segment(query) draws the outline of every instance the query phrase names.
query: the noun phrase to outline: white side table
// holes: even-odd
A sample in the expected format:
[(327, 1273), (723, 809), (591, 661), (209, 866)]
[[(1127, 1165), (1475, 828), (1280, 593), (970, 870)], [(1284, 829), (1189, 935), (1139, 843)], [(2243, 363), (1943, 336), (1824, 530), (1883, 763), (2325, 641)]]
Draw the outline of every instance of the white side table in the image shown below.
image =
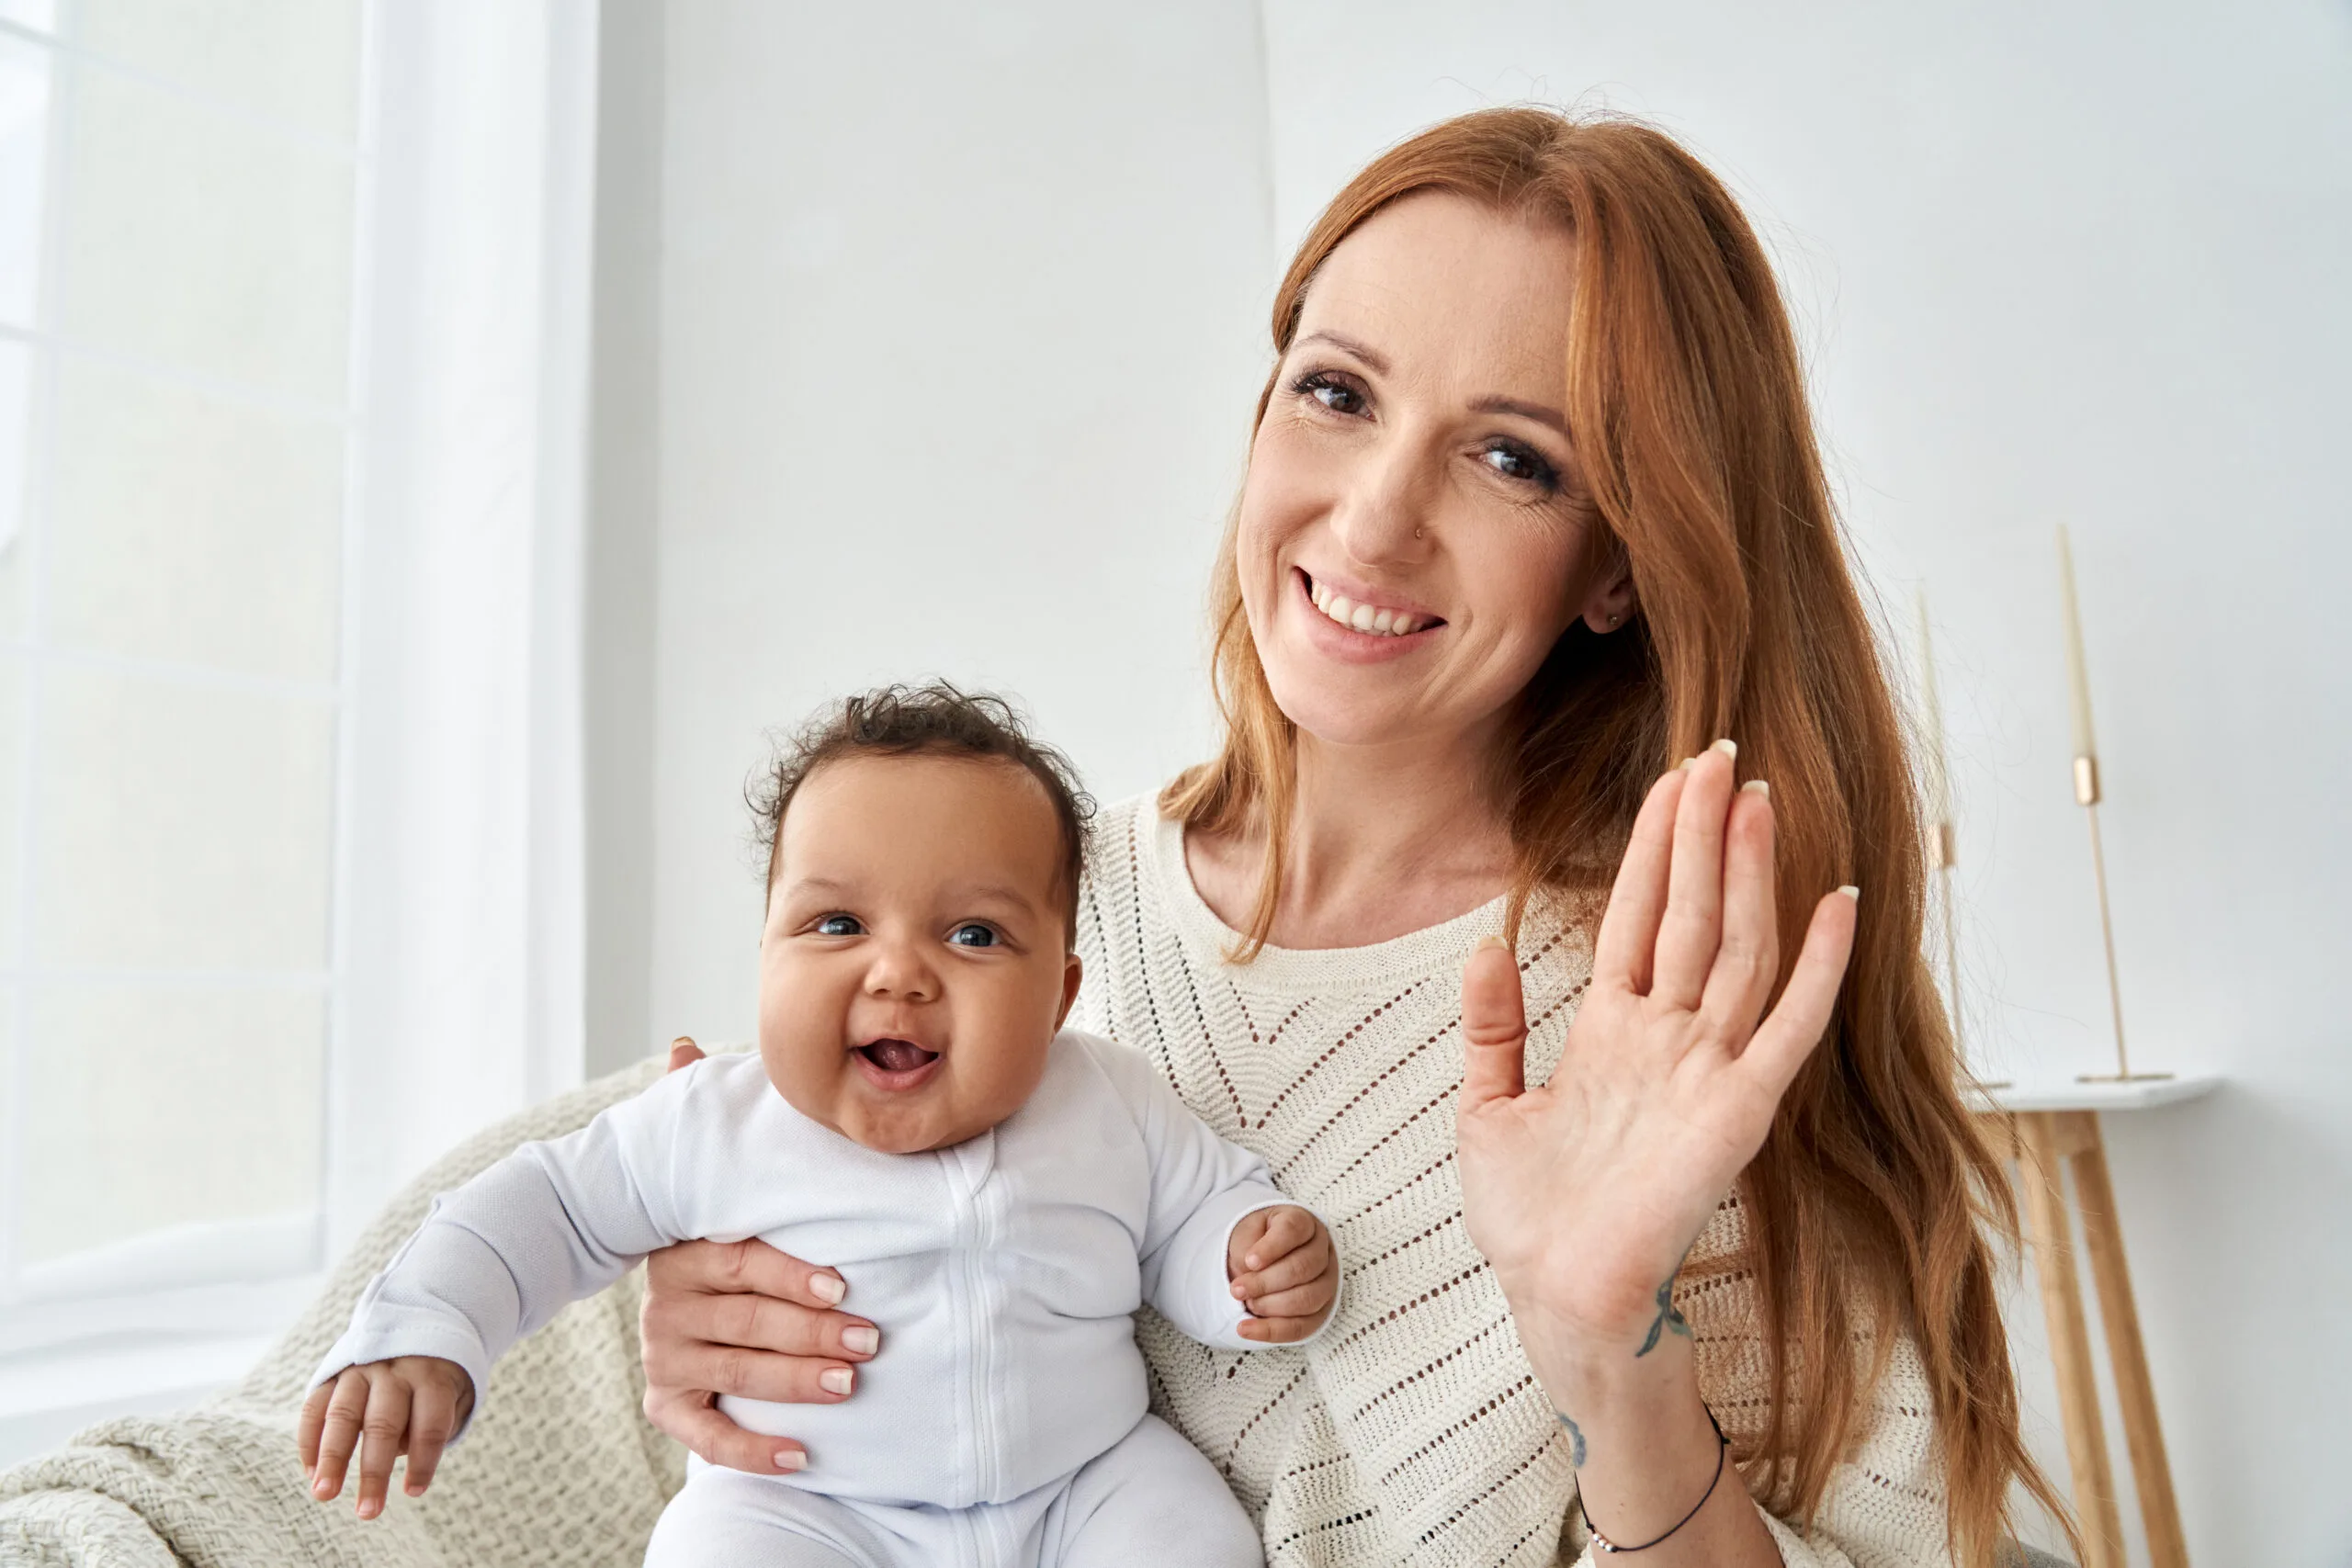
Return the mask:
[(2095, 1381), (2090, 1340), (2074, 1256), (2073, 1226), (2061, 1166), (2073, 1165), (2074, 1200), (2098, 1292), (2128, 1451), (2154, 1568), (2188, 1568), (2188, 1563), (2131, 1284), (2098, 1119), (2103, 1112), (2143, 1111), (2200, 1097), (2220, 1085), (2211, 1075), (2115, 1083), (2063, 1081), (1977, 1091), (1974, 1106), (1995, 1145), (2018, 1158), (2023, 1175), (2026, 1228), (2041, 1290), (2087, 1568), (2124, 1568), (2119, 1506)]

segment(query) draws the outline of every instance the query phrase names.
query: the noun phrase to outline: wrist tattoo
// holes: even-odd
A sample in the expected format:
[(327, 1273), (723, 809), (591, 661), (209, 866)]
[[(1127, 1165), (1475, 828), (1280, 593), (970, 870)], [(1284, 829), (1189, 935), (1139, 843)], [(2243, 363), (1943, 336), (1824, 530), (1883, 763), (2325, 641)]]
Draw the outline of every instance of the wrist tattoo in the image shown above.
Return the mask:
[(1576, 1423), (1564, 1414), (1555, 1412), (1558, 1421), (1566, 1430), (1571, 1440), (1571, 1461), (1573, 1467), (1580, 1470), (1585, 1463), (1587, 1452), (1586, 1441)]
[[(1672, 1285), (1682, 1265), (1679, 1260), (1676, 1269), (1658, 1288), (1656, 1299), (1658, 1314), (1654, 1320), (1641, 1347), (1635, 1353), (1636, 1359), (1646, 1355), (1658, 1345), (1662, 1333), (1668, 1331), (1687, 1338), (1693, 1333), (1687, 1319), (1672, 1303)], [(1686, 1248), (1683, 1261), (1687, 1261), (1690, 1249)]]

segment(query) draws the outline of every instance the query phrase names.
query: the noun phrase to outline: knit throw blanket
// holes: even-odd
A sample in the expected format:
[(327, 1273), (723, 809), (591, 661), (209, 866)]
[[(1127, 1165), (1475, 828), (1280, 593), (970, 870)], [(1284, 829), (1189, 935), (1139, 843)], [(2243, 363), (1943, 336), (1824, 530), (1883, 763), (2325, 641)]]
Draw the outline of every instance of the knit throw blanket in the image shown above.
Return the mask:
[(642, 1277), (634, 1273), (604, 1293), (573, 1305), (497, 1362), (481, 1411), (422, 1500), (395, 1495), (384, 1517), (362, 1524), (353, 1513), (356, 1464), (344, 1499), (331, 1505), (311, 1499), (296, 1454), (295, 1416), (313, 1369), (345, 1325), (360, 1290), (421, 1222), (433, 1196), (465, 1180), (523, 1142), (562, 1135), (654, 1079), (660, 1064), (648, 1063), (599, 1080), (479, 1134), (424, 1173), (379, 1215), (300, 1321), (239, 1385), (201, 1408), (179, 1416), (116, 1419), (85, 1430), (63, 1449), (0, 1474), (0, 1562), (62, 1568), (279, 1568), (304, 1563), (345, 1568), (635, 1568), (662, 1507), (684, 1482), (684, 1451), (644, 1422), (637, 1320)]

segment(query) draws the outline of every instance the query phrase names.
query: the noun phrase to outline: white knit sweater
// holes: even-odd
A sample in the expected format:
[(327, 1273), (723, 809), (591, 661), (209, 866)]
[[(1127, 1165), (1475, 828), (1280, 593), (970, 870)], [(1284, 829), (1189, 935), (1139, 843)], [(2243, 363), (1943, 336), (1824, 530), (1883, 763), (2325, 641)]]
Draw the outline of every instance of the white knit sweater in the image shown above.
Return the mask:
[[(1145, 799), (1108, 808), (1099, 817), (1078, 931), (1086, 974), (1075, 1023), (1141, 1048), (1215, 1131), (1265, 1157), (1284, 1190), (1330, 1218), (1344, 1260), (1341, 1312), (1316, 1346), (1238, 1354), (1204, 1348), (1146, 1311), (1138, 1333), (1153, 1372), (1155, 1407), (1219, 1466), (1262, 1526), (1271, 1568), (1396, 1564), (1540, 1568), (1586, 1551), (1566, 1440), (1523, 1354), (1498, 1285), (1464, 1231), (1453, 1160), (1460, 966), (1479, 938), (1501, 931), (1502, 902), (1387, 942), (1328, 952), (1268, 949), (1244, 966), (1224, 960), (1236, 937), (1201, 900), (1184, 866), (1181, 830)], [(1946, 1562), (1942, 1480), (1921, 1367), (1908, 1341), (1897, 1345), (1863, 1429), (1806, 1535), (1765, 1516), (1790, 1568), (1904, 1568)], [(1676, 1303), (1692, 1324), (1702, 1389), (1727, 1434), (1756, 1433), (1764, 1420), (1764, 1363), (1748, 1275), (1702, 1266), (1737, 1254), (1745, 1233), (1736, 1200), (1726, 1201), (1695, 1249)], [(1531, 1026), (1529, 1079), (1542, 1083), (1555, 1066), (1591, 963), (1586, 934), (1531, 915), (1519, 945)]]

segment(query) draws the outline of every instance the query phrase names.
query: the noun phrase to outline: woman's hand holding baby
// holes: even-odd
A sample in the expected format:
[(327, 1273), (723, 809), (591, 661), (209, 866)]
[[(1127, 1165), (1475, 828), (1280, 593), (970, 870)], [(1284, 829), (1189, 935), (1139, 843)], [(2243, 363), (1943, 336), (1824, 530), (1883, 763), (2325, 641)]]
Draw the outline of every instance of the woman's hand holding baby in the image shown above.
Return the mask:
[[(856, 1366), (878, 1352), (880, 1332), (870, 1321), (831, 1309), (847, 1292), (837, 1271), (810, 1266), (754, 1239), (733, 1244), (689, 1240), (650, 1256), (639, 1328), (648, 1382), (643, 1409), (650, 1422), (707, 1461), (755, 1474), (783, 1474), (805, 1468), (808, 1459), (800, 1441), (747, 1431), (714, 1406), (719, 1394), (792, 1404), (838, 1404), (855, 1390)], [(671, 1046), (667, 1068), (680, 1071), (706, 1055), (692, 1040), (682, 1036)]]
[(1253, 1211), (1235, 1226), (1229, 1238), (1227, 1264), (1233, 1295), (1246, 1305), (1251, 1315), (1238, 1326), (1242, 1337), (1272, 1344), (1292, 1343), (1308, 1337), (1320, 1326), (1336, 1299), (1339, 1276), (1337, 1256), (1329, 1230), (1309, 1211), (1293, 1204)]
[(356, 1512), (361, 1518), (374, 1518), (384, 1507), (394, 1458), (408, 1456), (404, 1490), (411, 1496), (422, 1495), (429, 1484), (443, 1450), (472, 1409), (475, 1395), (470, 1378), (459, 1365), (438, 1358), (412, 1356), (349, 1367), (311, 1391), (300, 1412), (298, 1431), (300, 1457), (315, 1497), (325, 1501), (340, 1495), (355, 1446), (361, 1456)]

